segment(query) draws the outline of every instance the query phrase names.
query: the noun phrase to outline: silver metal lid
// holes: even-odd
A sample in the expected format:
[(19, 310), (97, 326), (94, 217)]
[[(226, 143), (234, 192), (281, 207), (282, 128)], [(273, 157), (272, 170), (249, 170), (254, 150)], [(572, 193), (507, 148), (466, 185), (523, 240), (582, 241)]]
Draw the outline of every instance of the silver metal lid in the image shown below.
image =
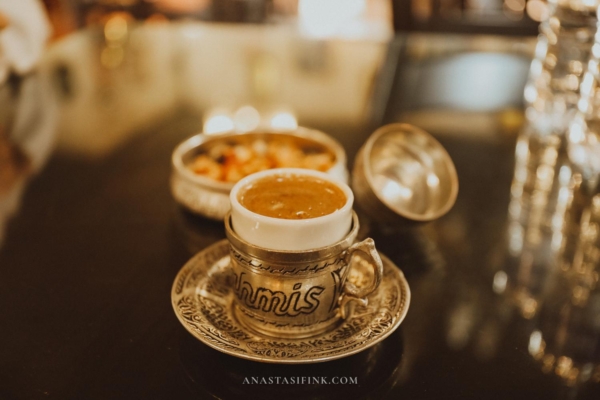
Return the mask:
[(399, 223), (432, 221), (446, 214), (454, 205), (458, 192), (458, 179), (454, 163), (442, 145), (428, 133), (412, 125), (398, 123), (384, 126), (374, 132), (358, 152), (352, 176), (352, 184), (357, 202), (363, 212), (376, 221), (389, 225)]

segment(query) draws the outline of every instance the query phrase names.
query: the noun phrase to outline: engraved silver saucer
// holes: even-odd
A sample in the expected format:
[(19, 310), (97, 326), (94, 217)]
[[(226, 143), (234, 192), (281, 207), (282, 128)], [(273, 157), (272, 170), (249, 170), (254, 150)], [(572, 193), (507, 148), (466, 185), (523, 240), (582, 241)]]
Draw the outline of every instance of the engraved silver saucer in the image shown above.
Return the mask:
[[(226, 354), (250, 360), (269, 363), (296, 364), (324, 362), (348, 356), (362, 351), (385, 339), (397, 328), (406, 316), (410, 302), (410, 289), (402, 272), (385, 256), (381, 254), (384, 270), (383, 279), (378, 289), (368, 297), (368, 305), (356, 307), (352, 316), (330, 331), (305, 339), (286, 339), (263, 336), (247, 328), (236, 319), (234, 310), (232, 284), (233, 276), (229, 261), (229, 242), (225, 239), (210, 246), (193, 257), (179, 272), (174, 282), (171, 294), (174, 311), (183, 326), (195, 337), (207, 345)], [(370, 269), (356, 262), (357, 266), (351, 270), (348, 279), (357, 286), (370, 281)]]

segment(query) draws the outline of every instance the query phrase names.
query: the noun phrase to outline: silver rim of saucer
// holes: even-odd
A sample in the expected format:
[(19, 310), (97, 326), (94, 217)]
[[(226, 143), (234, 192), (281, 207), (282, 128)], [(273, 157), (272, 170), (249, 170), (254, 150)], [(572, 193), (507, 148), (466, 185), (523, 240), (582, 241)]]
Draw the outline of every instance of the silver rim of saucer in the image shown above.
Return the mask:
[[(407, 281), (399, 268), (381, 253), (384, 269), (384, 276), (379, 288), (371, 295), (367, 306), (357, 306), (351, 318), (343, 322), (333, 330), (304, 339), (287, 339), (268, 337), (250, 331), (236, 319), (233, 302), (233, 293), (230, 289), (232, 276), (229, 264), (229, 242), (225, 239), (210, 246), (193, 257), (179, 272), (173, 284), (171, 295), (173, 308), (179, 320), (192, 335), (207, 345), (219, 351), (237, 357), (260, 362), (290, 364), (312, 363), (328, 361), (356, 354), (378, 343), (394, 332), (406, 316), (410, 302), (410, 291)], [(369, 280), (365, 273), (359, 267), (352, 270), (348, 279), (359, 285), (362, 280)]]

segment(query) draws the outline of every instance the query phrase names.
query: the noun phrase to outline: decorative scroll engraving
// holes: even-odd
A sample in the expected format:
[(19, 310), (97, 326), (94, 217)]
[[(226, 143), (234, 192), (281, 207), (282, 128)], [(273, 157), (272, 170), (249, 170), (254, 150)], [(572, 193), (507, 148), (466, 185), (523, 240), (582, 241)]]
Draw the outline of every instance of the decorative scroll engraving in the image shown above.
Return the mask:
[(335, 291), (329, 309), (330, 313), (334, 309), (338, 302), (338, 300), (342, 293), (342, 289), (344, 284), (343, 278), (345, 270), (347, 267), (346, 263), (344, 265), (334, 271), (331, 272), (331, 274), (334, 284)]
[(345, 253), (342, 253), (338, 258), (325, 260), (320, 262), (306, 265), (302, 264), (295, 268), (290, 269), (290, 266), (266, 265), (258, 260), (246, 257), (240, 253), (233, 247), (231, 249), (231, 256), (242, 266), (252, 269), (258, 269), (264, 272), (267, 272), (275, 274), (288, 275), (302, 275), (313, 274), (322, 270), (332, 265), (341, 264), (346, 265), (344, 257)]
[(248, 347), (256, 354), (272, 358), (278, 358), (282, 359), (289, 358), (295, 358), (305, 353), (310, 350), (310, 346), (304, 343), (299, 343), (259, 342), (252, 341), (247, 343)]
[[(229, 246), (227, 241), (221, 241), (195, 256), (180, 272), (174, 282), (172, 293), (172, 301), (175, 312), (180, 321), (189, 332), (204, 343), (222, 352), (239, 357), (258, 361), (280, 363), (306, 363), (330, 360), (350, 355), (363, 350), (382, 340), (394, 331), (405, 317), (410, 297), (409, 288), (400, 270), (386, 258), (382, 257), (384, 265), (384, 278), (378, 290), (371, 295), (367, 306), (357, 306), (352, 317), (330, 331), (307, 339), (286, 339), (265, 337), (246, 330), (237, 320), (234, 314), (232, 303), (235, 295), (233, 274), (229, 265)], [(273, 302), (273, 307), (277, 307), (281, 304)]]

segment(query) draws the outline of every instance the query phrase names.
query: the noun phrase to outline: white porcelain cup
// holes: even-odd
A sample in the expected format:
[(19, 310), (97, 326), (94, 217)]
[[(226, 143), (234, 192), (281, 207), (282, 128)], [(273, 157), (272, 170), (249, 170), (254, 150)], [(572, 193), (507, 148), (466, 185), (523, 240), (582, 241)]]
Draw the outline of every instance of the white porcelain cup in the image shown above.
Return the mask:
[[(230, 194), (231, 206), (231, 220), (232, 228), (239, 237), (253, 245), (271, 250), (290, 251), (299, 251), (319, 248), (331, 245), (343, 239), (350, 230), (352, 222), (352, 209), (354, 197), (350, 188), (344, 183), (325, 173), (312, 170), (293, 168), (282, 168), (262, 171), (248, 176), (239, 181), (232, 189)], [(332, 183), (341, 189), (346, 197), (346, 202), (342, 208), (324, 216), (306, 219), (286, 219), (270, 217), (258, 214), (247, 209), (240, 202), (238, 198), (239, 192), (258, 180), (275, 175), (289, 175), (314, 177)]]

